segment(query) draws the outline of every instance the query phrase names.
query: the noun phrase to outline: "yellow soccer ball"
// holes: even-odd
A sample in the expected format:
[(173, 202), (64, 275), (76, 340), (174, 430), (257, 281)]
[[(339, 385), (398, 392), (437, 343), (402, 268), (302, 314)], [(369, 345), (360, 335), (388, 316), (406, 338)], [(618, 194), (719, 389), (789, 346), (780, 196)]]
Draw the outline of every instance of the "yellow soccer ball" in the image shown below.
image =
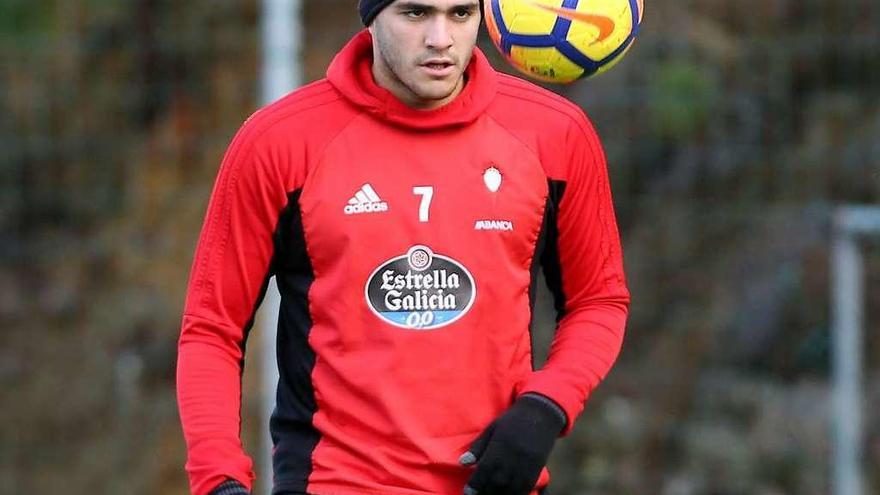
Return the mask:
[(568, 83), (605, 72), (623, 58), (632, 45), (638, 33), (643, 13), (643, 0), (484, 0), (484, 15), (490, 36), (497, 48), (513, 66), (525, 74), (539, 80), (557, 83)]

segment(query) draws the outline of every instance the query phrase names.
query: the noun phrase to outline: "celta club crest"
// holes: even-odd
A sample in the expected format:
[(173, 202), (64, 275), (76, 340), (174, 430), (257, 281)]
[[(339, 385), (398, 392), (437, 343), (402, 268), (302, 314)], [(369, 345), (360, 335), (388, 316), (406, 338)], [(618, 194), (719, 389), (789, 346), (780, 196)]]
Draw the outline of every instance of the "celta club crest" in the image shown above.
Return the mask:
[(483, 179), (486, 186), (493, 193), (498, 191), (501, 185), (502, 181), (502, 176), (500, 170), (495, 167), (496, 166), (492, 166), (485, 170), (483, 175)]

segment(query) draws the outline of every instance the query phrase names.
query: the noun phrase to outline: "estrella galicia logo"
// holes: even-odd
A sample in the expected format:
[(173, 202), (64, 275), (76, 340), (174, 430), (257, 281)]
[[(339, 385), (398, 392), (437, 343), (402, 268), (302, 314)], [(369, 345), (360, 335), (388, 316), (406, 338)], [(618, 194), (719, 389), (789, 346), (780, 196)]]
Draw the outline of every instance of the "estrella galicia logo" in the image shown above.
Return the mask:
[(417, 245), (410, 248), (406, 254), (389, 260), (373, 271), (366, 283), (365, 294), (368, 305), (377, 316), (388, 323), (403, 328), (417, 330), (431, 330), (450, 324), (466, 314), (475, 300), (476, 288), (473, 277), (465, 267), (451, 258), (433, 253), (427, 246)]

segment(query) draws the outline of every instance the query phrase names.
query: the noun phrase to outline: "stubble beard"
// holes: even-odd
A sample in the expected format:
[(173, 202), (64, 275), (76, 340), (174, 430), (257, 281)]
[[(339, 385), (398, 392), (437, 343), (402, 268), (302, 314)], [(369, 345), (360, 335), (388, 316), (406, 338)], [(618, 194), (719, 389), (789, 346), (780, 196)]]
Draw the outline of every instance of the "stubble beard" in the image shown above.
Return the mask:
[[(396, 86), (406, 91), (410, 97), (410, 101), (421, 106), (429, 106), (433, 103), (448, 99), (463, 83), (463, 73), (459, 74), (455, 82), (445, 89), (437, 88), (443, 92), (432, 91), (428, 88), (422, 88), (418, 81), (408, 81), (404, 74), (409, 69), (413, 74), (413, 80), (419, 76), (415, 72), (419, 70), (419, 65), (414, 62), (410, 64), (395, 47), (393, 43), (381, 36), (377, 36), (379, 50), (376, 56), (380, 57), (388, 75)], [(431, 84), (430, 80), (426, 80), (426, 85)]]

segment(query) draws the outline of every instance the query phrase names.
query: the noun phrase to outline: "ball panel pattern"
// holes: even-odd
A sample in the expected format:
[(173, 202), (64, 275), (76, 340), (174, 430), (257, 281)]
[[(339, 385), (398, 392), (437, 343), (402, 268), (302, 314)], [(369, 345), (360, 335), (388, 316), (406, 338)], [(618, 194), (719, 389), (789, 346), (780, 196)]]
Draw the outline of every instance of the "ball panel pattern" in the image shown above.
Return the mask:
[(606, 33), (601, 32), (599, 28), (595, 25), (587, 23), (574, 22), (566, 39), (589, 58), (596, 61), (600, 61), (607, 57), (622, 45), (626, 44), (632, 31), (633, 23), (633, 13), (628, 2), (606, 2), (593, 0), (592, 2), (581, 1), (580, 10), (611, 19), (614, 23), (613, 29)]
[[(522, 0), (499, 0), (498, 2), (501, 14), (504, 20), (504, 24), (509, 32), (525, 35), (546, 35), (552, 33), (558, 17), (552, 12), (531, 7), (523, 9)], [(551, 0), (534, 0), (535, 3), (544, 4), (559, 3)]]
[(604, 72), (614, 66), (630, 49), (638, 32), (643, 12), (643, 0), (485, 0), (484, 13), (491, 38), (510, 63), (523, 72), (534, 78), (550, 82), (565, 83)]
[(531, 76), (537, 79), (549, 82), (572, 82), (583, 76), (584, 69), (564, 56), (559, 50), (553, 47), (533, 48), (534, 47), (513, 46), (509, 58), (514, 65), (524, 70)]

